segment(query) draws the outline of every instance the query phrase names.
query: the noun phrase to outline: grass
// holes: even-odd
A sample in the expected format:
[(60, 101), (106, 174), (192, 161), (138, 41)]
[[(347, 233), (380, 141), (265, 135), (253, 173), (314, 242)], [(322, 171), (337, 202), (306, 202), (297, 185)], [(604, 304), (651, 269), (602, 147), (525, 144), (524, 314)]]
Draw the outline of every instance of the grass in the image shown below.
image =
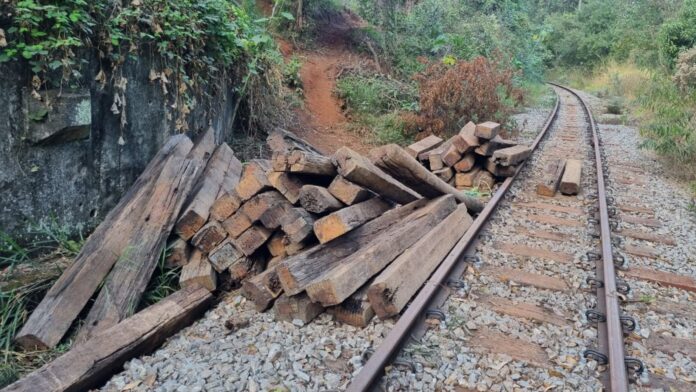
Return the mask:
[[(31, 312), (62, 272), (62, 268), (54, 268), (58, 265), (50, 262), (56, 259), (72, 258), (78, 254), (84, 242), (82, 238), (72, 239), (65, 228), (58, 225), (54, 218), (41, 224), (33, 225), (30, 230), (33, 240), (24, 245), (6, 233), (0, 232), (0, 270), (3, 281), (0, 286), (0, 388), (10, 384), (23, 375), (45, 364), (70, 348), (70, 339), (53, 349), (29, 352), (16, 350), (13, 339)], [(163, 249), (156, 270), (141, 300), (140, 309), (156, 303), (178, 289), (179, 268), (169, 268), (165, 262), (169, 249)]]
[(181, 270), (181, 267), (171, 267), (167, 266), (166, 259), (171, 249), (167, 248), (162, 251), (158, 261), (157, 267), (150, 282), (143, 295), (140, 306), (140, 309), (158, 302), (179, 289), (179, 278)]
[(549, 79), (558, 81), (569, 86), (595, 95), (599, 97), (621, 97), (629, 101), (635, 100), (639, 95), (643, 86), (651, 77), (651, 72), (640, 68), (631, 63), (619, 63), (611, 61), (589, 72), (584, 69), (560, 69), (554, 70), (549, 73)]
[(525, 92), (524, 101), (524, 105), (528, 107), (536, 107), (551, 108), (554, 106), (556, 98), (552, 88), (550, 86), (543, 83), (531, 82), (521, 82), (520, 87)]
[(379, 145), (393, 143), (404, 145), (411, 143), (413, 139), (409, 133), (402, 114), (416, 110), (418, 97), (415, 86), (387, 77), (379, 75), (367, 75), (358, 73), (344, 76), (337, 81), (336, 93), (344, 101), (347, 113), (352, 117), (353, 122), (352, 129), (360, 134), (367, 134), (371, 142)]
[(0, 349), (2, 353), (0, 360), (0, 388), (12, 383), (22, 374), (41, 366), (67, 349), (66, 345), (59, 346), (55, 349), (30, 352), (20, 352), (15, 350), (13, 344), (14, 337), (25, 321), (31, 309), (36, 305), (59, 275), (55, 275), (17, 288), (0, 292)]

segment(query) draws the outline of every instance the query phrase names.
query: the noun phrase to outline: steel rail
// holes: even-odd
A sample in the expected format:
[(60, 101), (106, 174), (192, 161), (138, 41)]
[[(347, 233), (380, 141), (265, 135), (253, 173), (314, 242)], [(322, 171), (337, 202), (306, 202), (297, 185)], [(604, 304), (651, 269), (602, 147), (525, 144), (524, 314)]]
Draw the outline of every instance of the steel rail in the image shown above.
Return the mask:
[[(606, 339), (600, 339), (600, 343), (606, 350), (609, 362), (609, 382), (608, 389), (613, 392), (628, 392), (628, 375), (626, 370), (624, 341), (622, 324), (620, 318), (621, 314), (616, 283), (616, 275), (614, 262), (606, 191), (599, 136), (595, 120), (589, 107), (579, 94), (570, 88), (550, 83), (569, 92), (579, 100), (589, 120), (594, 148), (597, 179), (599, 211), (600, 236), (602, 251), (601, 268), (598, 264), (597, 273), (600, 281), (604, 283), (603, 290), (598, 291), (598, 301), (604, 305), (606, 320)], [(601, 330), (601, 322), (597, 328)]]
[[(487, 222), (489, 218), (522, 170), (526, 164), (526, 160), (518, 168), (515, 175), (506, 179), (464, 235), (457, 243), (422, 288), (391, 330), (347, 388), (348, 392), (368, 391), (382, 374), (384, 368), (392, 358), (400, 349), (403, 342), (410, 334), (417, 321), (424, 319), (425, 311), (433, 298), (445, 283), (453, 267), (459, 263), (481, 229)], [(560, 105), (560, 98), (557, 94), (555, 106), (545, 122), (540, 133), (536, 137), (531, 147), (534, 152), (557, 118)]]

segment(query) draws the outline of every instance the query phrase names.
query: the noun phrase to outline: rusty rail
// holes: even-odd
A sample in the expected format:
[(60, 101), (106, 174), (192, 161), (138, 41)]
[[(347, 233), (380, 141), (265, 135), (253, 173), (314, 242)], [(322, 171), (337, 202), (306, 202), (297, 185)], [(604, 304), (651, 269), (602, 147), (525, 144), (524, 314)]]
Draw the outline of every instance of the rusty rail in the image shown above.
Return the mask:
[[(507, 178), (482, 211), (474, 221), (471, 227), (457, 243), (423, 287), (386, 337), (380, 346), (376, 349), (362, 369), (348, 387), (347, 392), (369, 391), (373, 384), (382, 374), (384, 368), (390, 360), (400, 349), (406, 337), (411, 336), (411, 331), (417, 322), (424, 320), (425, 311), (433, 298), (447, 280), (453, 267), (461, 261), (466, 251), (474, 241), (479, 231), (485, 224), (513, 183), (526, 163), (525, 161), (517, 170), (514, 176)], [(540, 132), (535, 139), (531, 147), (535, 151), (557, 117), (561, 99), (557, 97), (555, 105)]]
[(609, 367), (608, 390), (614, 392), (623, 392), (628, 391), (628, 380), (621, 314), (618, 297), (614, 259), (611, 238), (611, 233), (604, 173), (602, 161), (600, 141), (595, 120), (589, 107), (576, 91), (566, 87), (550, 83), (569, 92), (579, 100), (585, 112), (590, 124), (594, 149), (597, 178), (601, 251), (601, 258), (597, 258), (597, 280), (603, 283), (603, 287), (597, 287), (598, 309), (605, 316), (604, 329), (601, 321), (598, 326), (600, 346), (607, 357)]

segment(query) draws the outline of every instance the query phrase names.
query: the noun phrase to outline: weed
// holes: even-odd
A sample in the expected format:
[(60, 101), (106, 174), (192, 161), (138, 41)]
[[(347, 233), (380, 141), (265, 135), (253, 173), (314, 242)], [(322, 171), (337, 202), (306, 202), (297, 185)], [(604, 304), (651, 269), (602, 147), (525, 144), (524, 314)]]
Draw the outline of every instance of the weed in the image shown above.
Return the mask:
[(157, 267), (155, 272), (145, 291), (141, 301), (140, 308), (143, 308), (158, 302), (180, 288), (178, 282), (181, 268), (177, 267), (171, 268), (167, 266), (166, 259), (171, 249), (167, 248), (162, 251), (158, 261)]
[(686, 174), (687, 179), (693, 180), (696, 176), (696, 124), (696, 92), (686, 93), (680, 92), (676, 85), (666, 75), (655, 75), (644, 87), (643, 92), (637, 100), (640, 108), (642, 123), (640, 129), (645, 140), (641, 146), (652, 149), (667, 159), (668, 163), (680, 168), (679, 172)]
[(386, 144), (393, 143), (405, 145), (412, 141), (412, 136), (408, 131), (408, 127), (403, 117), (403, 112), (417, 109), (417, 93), (414, 85), (402, 82), (388, 77), (376, 75), (350, 74), (338, 79), (336, 93), (344, 102), (347, 111), (357, 125), (352, 127), (362, 132), (366, 130), (375, 144)]
[(469, 196), (480, 198), (481, 197), (487, 197), (491, 195), (491, 191), (485, 191), (481, 190), (478, 186), (473, 188), (465, 191), (465, 194)]
[(396, 110), (413, 110), (417, 108), (417, 92), (415, 86), (386, 77), (375, 75), (366, 76), (358, 74), (345, 76), (338, 80), (337, 85), (337, 92), (339, 97), (344, 100), (349, 112), (363, 114), (384, 114)]
[(655, 296), (647, 295), (644, 294), (640, 296), (639, 301), (646, 304), (651, 304), (655, 302), (656, 300)]
[(0, 357), (0, 389), (14, 381), (23, 373), (29, 370), (40, 366), (60, 353), (63, 349), (50, 350), (33, 352), (15, 352), (13, 346), (13, 339), (17, 332), (24, 323), (29, 312), (48, 289), (57, 275), (24, 286), (6, 291), (0, 291), (0, 349), (3, 353)]
[(25, 262), (29, 260), (29, 254), (28, 250), (19, 244), (18, 244), (16, 240), (4, 232), (0, 231), (0, 268), (8, 267), (12, 268), (17, 264)]
[(607, 113), (616, 115), (620, 115), (623, 114), (624, 109), (624, 105), (622, 99), (618, 97), (613, 97), (615, 98), (611, 99), (607, 105), (606, 109)]
[(283, 71), (283, 75), (285, 84), (291, 88), (302, 89), (302, 82), (300, 74), (300, 70), (302, 66), (302, 61), (297, 55), (293, 55), (289, 61), (285, 65)]
[(81, 235), (77, 240), (70, 237), (68, 228), (60, 225), (54, 217), (52, 217), (39, 223), (30, 225), (28, 232), (28, 237), (32, 239), (27, 244), (22, 244), (16, 239), (4, 232), (0, 231), (0, 268), (8, 267), (12, 269), (16, 266), (23, 263), (28, 263), (36, 258), (49, 253), (56, 253), (63, 256), (70, 257), (76, 256), (79, 252), (83, 244), (84, 240)]

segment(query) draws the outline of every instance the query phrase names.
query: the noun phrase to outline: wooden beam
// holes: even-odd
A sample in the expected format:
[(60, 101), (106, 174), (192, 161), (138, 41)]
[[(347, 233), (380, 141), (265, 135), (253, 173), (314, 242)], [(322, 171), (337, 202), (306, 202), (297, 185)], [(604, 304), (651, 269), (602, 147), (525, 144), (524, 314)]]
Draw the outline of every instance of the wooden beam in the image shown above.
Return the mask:
[(281, 222), (281, 228), (287, 235), (291, 243), (299, 243), (308, 239), (313, 234), (313, 225), (315, 221), (314, 217), (308, 212), (301, 208), (295, 208), (288, 212), (288, 213)]
[(273, 308), (276, 320), (279, 320), (291, 322), (294, 320), (300, 320), (303, 324), (307, 324), (310, 322), (320, 314), (324, 312), (324, 307), (317, 303), (312, 302), (305, 293), (303, 293), (293, 296), (281, 295), (275, 302)]
[(286, 200), (278, 191), (272, 190), (255, 195), (240, 207), (240, 211), (249, 218), (252, 222), (258, 221), (262, 215), (275, 206), (281, 204), (287, 204)]
[(413, 213), (396, 225), (381, 233), (370, 242), (368, 246), (362, 248), (353, 254), (341, 260), (336, 266), (326, 271), (314, 281), (305, 287), (307, 293), (312, 300), (326, 306), (336, 305), (342, 302), (358, 289), (372, 277), (388, 265), (398, 256), (415, 243), (443, 219), (455, 210), (456, 204), (454, 196), (448, 195), (434, 200), (422, 209)]
[(336, 321), (356, 327), (361, 328), (366, 327), (374, 316), (375, 313), (368, 299), (367, 290), (370, 285), (370, 281), (362, 287), (339, 305), (328, 308), (327, 311), (332, 314)]
[(214, 249), (210, 251), (208, 258), (209, 262), (218, 273), (222, 273), (245, 256), (243, 253), (236, 248), (230, 239), (226, 239)]
[(564, 173), (561, 180), (559, 188), (560, 192), (565, 195), (576, 195), (580, 191), (581, 183), (582, 160), (568, 159), (566, 162)]
[(442, 161), (445, 166), (450, 167), (454, 166), (458, 162), (461, 160), (462, 156), (457, 147), (450, 141), (448, 148), (443, 152), (442, 157)]
[(369, 288), (367, 294), (370, 302), (376, 314), (382, 319), (397, 315), (418, 291), (433, 272), (468, 229), (473, 222), (467, 211), (465, 206), (460, 205), (458, 208), (398, 257), (382, 272), (375, 279)]
[(282, 256), (286, 256), (287, 254), (286, 247), (289, 242), (287, 235), (281, 232), (275, 232), (269, 240), (267, 244), (268, 249), (270, 254), (275, 257)]
[(322, 244), (344, 235), (368, 221), (382, 214), (390, 208), (390, 204), (379, 198), (375, 198), (347, 207), (321, 218), (314, 223), (314, 233)]
[(475, 158), (474, 154), (468, 154), (464, 155), (460, 161), (459, 161), (453, 166), (456, 171), (461, 173), (462, 172), (467, 172), (471, 170), (474, 166), (475, 164)]
[(493, 122), (489, 121), (476, 125), (475, 133), (474, 133), (477, 137), (488, 140), (492, 139), (498, 135), (500, 128), (500, 124)]
[(451, 194), (459, 201), (464, 203), (472, 212), (479, 212), (483, 210), (483, 205), (480, 201), (457, 190), (439, 178), (406, 154), (398, 145), (392, 144), (373, 149), (370, 153), (371, 157), (377, 166), (414, 190), (425, 197), (431, 198), (447, 194)]
[(187, 287), (197, 285), (204, 287), (211, 292), (216, 290), (217, 284), (217, 275), (211, 264), (201, 251), (197, 250), (194, 250), (188, 263), (182, 269), (179, 281), (180, 287)]
[(294, 150), (288, 158), (289, 172), (318, 175), (332, 177), (336, 175), (336, 169), (330, 158), (321, 155), (298, 150)]
[(235, 159), (234, 154), (227, 144), (223, 144), (218, 146), (207, 164), (199, 182), (192, 191), (175, 226), (177, 234), (185, 240), (191, 239), (200, 228), (208, 221), (210, 210), (216, 200), (222, 184), (225, 175), (233, 159)]
[(278, 298), (283, 292), (283, 290), (278, 279), (277, 268), (272, 267), (257, 275), (249, 279), (245, 280), (242, 284), (242, 293), (246, 298), (254, 303), (257, 311), (262, 312), (268, 309), (276, 298)]
[(134, 357), (149, 353), (159, 346), (170, 336), (191, 323), (208, 308), (212, 301), (212, 296), (208, 290), (199, 286), (193, 286), (179, 290), (157, 303), (124, 320), (83, 343), (76, 343), (71, 350), (7, 387), (4, 391), (8, 392), (31, 391), (51, 392), (66, 391), (85, 391), (97, 387), (112, 375), (122, 369), (124, 363)]
[(542, 196), (551, 197), (555, 196), (557, 190), (564, 172), (566, 161), (561, 159), (555, 160), (548, 164), (545, 170), (542, 180), (536, 187), (536, 193)]
[(485, 163), (485, 169), (495, 177), (510, 177), (514, 176), (517, 170), (517, 166), (503, 166), (499, 164), (495, 163), (494, 159), (488, 158)]
[(336, 176), (329, 186), (328, 191), (337, 199), (347, 205), (352, 205), (366, 200), (371, 196), (371, 192), (364, 188), (347, 180), (341, 176)]
[(454, 176), (454, 172), (451, 168), (447, 167), (442, 169), (434, 171), (433, 170), (433, 174), (434, 174), (443, 181), (445, 182), (449, 182)]
[(499, 149), (494, 152), (492, 157), (492, 161), (499, 165), (504, 166), (512, 166), (517, 165), (527, 159), (532, 153), (531, 148), (521, 145), (517, 145), (515, 146)]
[(260, 255), (254, 255), (250, 257), (245, 256), (240, 258), (227, 268), (230, 275), (230, 279), (233, 284), (239, 285), (246, 279), (263, 271), (263, 261)]
[(235, 238), (239, 237), (242, 233), (252, 226), (253, 222), (240, 210), (238, 210), (228, 218), (222, 222), (222, 227), (224, 228), (231, 238)]
[(272, 186), (268, 180), (267, 175), (271, 170), (270, 162), (266, 160), (252, 160), (244, 166), (240, 181), (235, 189), (237, 195), (243, 203), (244, 202), (250, 199), (255, 195), (264, 191), (270, 190)]
[(202, 227), (193, 237), (191, 241), (191, 244), (200, 250), (205, 254), (207, 254), (227, 237), (227, 233), (220, 223), (216, 221), (211, 221)]
[(326, 188), (314, 185), (304, 185), (301, 190), (300, 195), (300, 203), (304, 209), (310, 212), (319, 214), (326, 213), (337, 210), (343, 207), (343, 204), (330, 193)]
[(417, 158), (419, 154), (432, 150), (439, 146), (443, 143), (443, 139), (434, 135), (430, 135), (417, 142), (412, 144), (405, 149), (407, 153), (414, 158)]
[(474, 168), (468, 172), (462, 173), (455, 173), (455, 183), (456, 187), (474, 187), (474, 181), (480, 171), (480, 168)]
[(517, 144), (511, 140), (503, 139), (499, 136), (494, 137), (494, 138), (483, 143), (474, 150), (475, 153), (481, 156), (492, 157), (497, 150), (515, 146)]
[(377, 235), (395, 225), (415, 211), (426, 205), (428, 201), (424, 198), (389, 211), (330, 243), (315, 246), (287, 259), (278, 266), (278, 276), (285, 291), (290, 295), (294, 295), (304, 290), (304, 286), (310, 283), (323, 272), (338, 264), (340, 260), (354, 253), (371, 242)]
[(674, 287), (691, 292), (696, 292), (696, 279), (690, 276), (682, 275), (669, 272), (661, 271), (654, 269), (639, 267), (632, 267), (625, 271), (622, 271), (625, 276), (636, 279), (654, 283), (669, 287)]
[(473, 122), (469, 122), (463, 127), (457, 135), (451, 139), (453, 144), (458, 150), (460, 154), (465, 154), (470, 152), (480, 145), (480, 140), (475, 135), (476, 126)]
[(221, 222), (228, 218), (234, 213), (238, 210), (242, 203), (239, 197), (233, 189), (232, 191), (224, 194), (217, 199), (213, 204), (210, 211), (210, 218), (217, 221)]
[(366, 188), (384, 197), (397, 203), (405, 204), (423, 197), (416, 192), (401, 183), (388, 174), (383, 171), (367, 159), (346, 147), (343, 147), (334, 154), (334, 162), (338, 169), (339, 174), (350, 181)]
[(236, 248), (249, 257), (258, 249), (265, 244), (265, 242), (271, 237), (271, 231), (260, 225), (253, 225), (249, 228), (237, 238), (232, 238), (232, 241)]
[(306, 151), (314, 153), (321, 154), (319, 150), (303, 139), (294, 134), (279, 128), (277, 128), (270, 133), (266, 140), (268, 145), (273, 152), (281, 152), (283, 153), (298, 150)]
[(146, 205), (154, 190), (153, 184), (160, 174), (164, 165), (172, 158), (184, 156), (192, 149), (192, 142), (185, 135), (178, 135), (169, 139), (118, 203), (107, 215), (104, 220), (88, 238), (74, 261), (54, 284), (31, 315), (16, 337), (16, 342), (25, 349), (43, 349), (55, 347), (60, 341), (116, 262), (131, 239), (132, 233), (136, 228), (136, 222), (132, 217), (146, 214)]
[(300, 192), (301, 189), (304, 184), (299, 177), (290, 173), (276, 171), (268, 174), (268, 179), (272, 186), (286, 198), (291, 204), (295, 205), (299, 202)]
[[(172, 229), (197, 176), (198, 168), (194, 161), (181, 158), (168, 162), (163, 168), (161, 174), (155, 183), (151, 198), (145, 206), (143, 215), (131, 217), (137, 224), (136, 229), (126, 234), (132, 237), (119, 256), (118, 261), (114, 264), (86, 318), (77, 339), (83, 340), (118, 323), (135, 312), (135, 306), (139, 301), (158, 263), (161, 253), (166, 245), (166, 240)], [(211, 160), (215, 159), (215, 153)], [(196, 195), (196, 200), (200, 200)]]

